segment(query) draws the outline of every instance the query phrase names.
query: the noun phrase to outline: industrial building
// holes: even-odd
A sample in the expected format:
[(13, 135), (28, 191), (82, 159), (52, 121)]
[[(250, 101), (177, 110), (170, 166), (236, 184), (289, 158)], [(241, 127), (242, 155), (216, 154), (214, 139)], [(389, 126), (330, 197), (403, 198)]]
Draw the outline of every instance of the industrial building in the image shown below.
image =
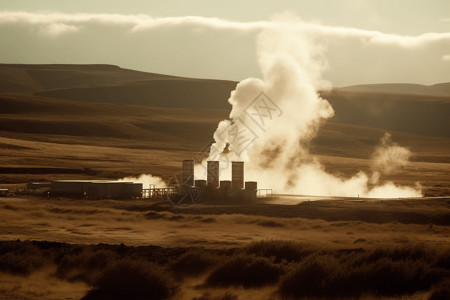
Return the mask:
[(56, 196), (79, 197), (93, 199), (115, 199), (136, 198), (140, 198), (142, 195), (142, 191), (143, 187), (142, 183), (138, 183), (117, 181), (91, 180), (58, 180), (51, 182), (51, 195)]
[[(220, 181), (220, 165), (219, 161), (207, 161), (206, 180), (203, 179), (195, 180), (194, 167), (194, 160), (184, 160), (182, 163), (182, 184), (167, 188), (162, 188), (144, 189), (143, 197), (167, 199), (173, 204), (178, 205), (187, 200), (193, 203), (197, 203), (201, 201), (207, 201), (211, 203), (243, 203), (255, 201), (258, 195), (257, 182), (253, 181), (244, 182), (244, 162), (240, 161), (233, 161), (231, 164), (231, 181), (227, 180)], [(263, 190), (266, 192), (272, 190)]]
[[(268, 190), (258, 190), (256, 181), (244, 181), (244, 162), (240, 161), (233, 161), (231, 164), (231, 180), (220, 180), (220, 165), (219, 161), (207, 161), (206, 179), (195, 180), (194, 167), (194, 160), (184, 160), (182, 163), (182, 183), (177, 185), (165, 188), (161, 188), (153, 187), (149, 189), (143, 189), (143, 184), (139, 183), (119, 181), (93, 180), (58, 180), (50, 182), (50, 196), (74, 197), (92, 199), (121, 199), (144, 198), (165, 199), (176, 205), (180, 204), (186, 200), (195, 203), (202, 201), (207, 201), (211, 203), (240, 203), (251, 202), (258, 198), (258, 192), (263, 191), (265, 196), (269, 195)], [(49, 183), (32, 183), (29, 188), (37, 188), (45, 186)]]
[(9, 190), (7, 189), (0, 189), (0, 197), (5, 197), (9, 195)]

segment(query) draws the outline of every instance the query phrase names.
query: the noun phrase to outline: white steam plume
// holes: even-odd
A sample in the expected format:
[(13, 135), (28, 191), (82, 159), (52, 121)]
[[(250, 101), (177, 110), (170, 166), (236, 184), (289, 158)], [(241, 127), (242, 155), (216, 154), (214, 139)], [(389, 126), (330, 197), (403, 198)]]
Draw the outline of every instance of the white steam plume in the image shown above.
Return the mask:
[(391, 135), (387, 132), (384, 137), (381, 139), (380, 144), (375, 150), (372, 157), (373, 163), (373, 168), (377, 171), (379, 171), (385, 174), (392, 174), (401, 167), (409, 165), (409, 160), (412, 155), (410, 150), (395, 143), (391, 142)]
[(150, 175), (152, 174), (142, 174), (138, 177), (125, 177), (121, 179), (118, 179), (118, 181), (128, 181), (137, 183), (141, 183), (143, 184), (143, 188), (149, 188), (151, 184), (158, 188), (166, 188), (167, 184), (162, 180), (162, 178), (155, 176)]
[[(275, 193), (292, 193), (310, 195), (352, 196), (392, 198), (399, 197), (416, 197), (422, 195), (419, 187), (398, 187), (390, 182), (380, 184), (378, 173), (370, 177), (362, 171), (350, 178), (339, 178), (326, 172), (316, 157), (309, 153), (309, 143), (316, 135), (321, 124), (334, 115), (334, 110), (328, 102), (320, 97), (316, 91), (328, 85), (320, 75), (328, 67), (324, 55), (325, 50), (313, 36), (295, 30), (297, 20), (285, 15), (272, 22), (277, 25), (266, 29), (260, 33), (257, 39), (257, 51), (259, 64), (264, 79), (249, 78), (240, 82), (228, 101), (233, 106), (228, 120), (221, 121), (214, 135), (215, 142), (211, 147), (208, 160), (221, 160), (221, 178), (225, 178), (231, 173), (229, 161), (242, 160), (246, 162), (245, 172), (247, 180), (257, 180), (260, 188), (272, 188)], [(386, 138), (374, 155), (376, 165), (383, 166), (383, 160), (394, 167), (404, 165), (409, 156), (407, 150), (396, 145), (390, 146)], [(202, 167), (197, 165), (196, 171)]]

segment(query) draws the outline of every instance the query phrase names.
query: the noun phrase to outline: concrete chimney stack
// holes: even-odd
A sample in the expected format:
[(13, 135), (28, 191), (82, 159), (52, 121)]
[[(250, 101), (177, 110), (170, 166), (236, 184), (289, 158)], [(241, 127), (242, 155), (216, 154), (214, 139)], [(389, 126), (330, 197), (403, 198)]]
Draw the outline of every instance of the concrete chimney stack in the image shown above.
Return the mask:
[(215, 189), (219, 187), (219, 161), (207, 161), (207, 184), (208, 188)]
[(232, 164), (232, 188), (238, 190), (242, 190), (244, 187), (244, 162), (240, 161), (233, 161)]
[(182, 183), (183, 185), (194, 186), (194, 160), (183, 160), (182, 177)]

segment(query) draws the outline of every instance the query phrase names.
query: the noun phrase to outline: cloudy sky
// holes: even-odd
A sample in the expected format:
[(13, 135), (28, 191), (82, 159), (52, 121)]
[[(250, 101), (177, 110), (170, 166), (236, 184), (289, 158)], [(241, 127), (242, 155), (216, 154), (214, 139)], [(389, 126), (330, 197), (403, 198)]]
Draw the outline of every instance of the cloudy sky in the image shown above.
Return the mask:
[(255, 40), (259, 33), (265, 29), (278, 25), (281, 19), (289, 19), (289, 25), (323, 49), (326, 66), (323, 76), (335, 86), (341, 86), (365, 83), (404, 82), (430, 84), (450, 81), (450, 0), (335, 0), (297, 1), (279, 0), (275, 1), (157, 0), (131, 0), (123, 1), (101, 0), (80, 0), (74, 1), (52, 0), (0, 0), (0, 35), (2, 39), (0, 50), (0, 63), (106, 63), (144, 71), (194, 77), (239, 80), (252, 76), (259, 77), (260, 73), (257, 60)]

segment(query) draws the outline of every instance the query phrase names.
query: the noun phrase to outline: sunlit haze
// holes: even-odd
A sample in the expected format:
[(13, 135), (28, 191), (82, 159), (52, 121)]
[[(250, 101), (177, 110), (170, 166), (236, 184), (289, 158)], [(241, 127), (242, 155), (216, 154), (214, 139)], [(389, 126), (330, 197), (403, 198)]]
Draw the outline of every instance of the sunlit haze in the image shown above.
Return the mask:
[(298, 31), (315, 37), (318, 43), (325, 49), (327, 66), (323, 77), (334, 86), (342, 86), (367, 83), (401, 82), (427, 84), (450, 81), (450, 22), (448, 14), (450, 1), (365, 1), (349, 0), (345, 1), (278, 1), (274, 2), (248, 1), (80, 1), (1, 1), (0, 6), (0, 33), (7, 43), (3, 43), (0, 52), (0, 61), (7, 63), (106, 63), (144, 71), (191, 77), (238, 80), (261, 75), (255, 55), (255, 42), (257, 34), (265, 28), (272, 26), (274, 17), (287, 12), (299, 18)]
[(0, 0), (0, 299), (46, 300), (50, 299), (113, 300), (147, 299), (160, 300), (331, 299), (450, 300), (450, 0), (260, 0)]

